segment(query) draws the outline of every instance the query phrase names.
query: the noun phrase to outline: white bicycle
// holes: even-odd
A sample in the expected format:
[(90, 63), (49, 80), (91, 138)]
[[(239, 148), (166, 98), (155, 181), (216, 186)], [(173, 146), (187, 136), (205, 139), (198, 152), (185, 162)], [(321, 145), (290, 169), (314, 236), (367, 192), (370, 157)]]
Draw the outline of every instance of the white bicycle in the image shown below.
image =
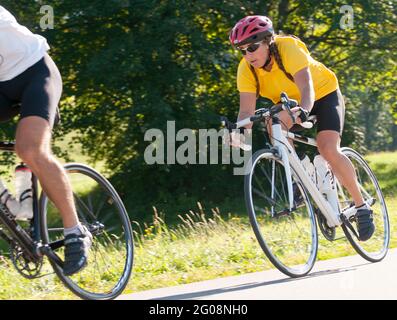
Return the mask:
[[(318, 169), (313, 178), (309, 175), (288, 139), (316, 147), (315, 139), (282, 130), (278, 114), (282, 110), (287, 110), (292, 117), (291, 108), (297, 106), (296, 101), (288, 98), (285, 94), (281, 94), (281, 104), (275, 105), (269, 109), (265, 108), (258, 109), (253, 116), (235, 123), (223, 118), (223, 122), (229, 130), (240, 128), (254, 122), (272, 120), (272, 143), (268, 149), (261, 149), (253, 154), (248, 172), (245, 177), (245, 200), (251, 224), (261, 248), (273, 264), (283, 273), (292, 277), (300, 277), (308, 274), (313, 267), (316, 259), (318, 247), (318, 236), (317, 225), (327, 240), (334, 241), (337, 227), (341, 227), (346, 237), (357, 252), (368, 261), (377, 262), (383, 259), (387, 253), (390, 237), (390, 229), (387, 208), (376, 177), (362, 156), (352, 148), (342, 148), (342, 153), (348, 157), (354, 166), (361, 191), (366, 203), (373, 211), (375, 232), (371, 238), (365, 242), (359, 241), (355, 225), (356, 210), (348, 192), (340, 184), (330, 170), (321, 177)], [(312, 126), (313, 122), (306, 122), (301, 125), (307, 128)], [(325, 180), (327, 180), (330, 188), (324, 189)]]

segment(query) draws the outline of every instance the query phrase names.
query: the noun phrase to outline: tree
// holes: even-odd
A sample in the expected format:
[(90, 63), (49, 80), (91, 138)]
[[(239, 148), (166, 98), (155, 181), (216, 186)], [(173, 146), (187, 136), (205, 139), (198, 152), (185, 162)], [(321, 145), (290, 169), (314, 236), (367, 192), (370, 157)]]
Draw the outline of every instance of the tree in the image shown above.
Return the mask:
[[(143, 216), (152, 205), (168, 205), (183, 209), (198, 200), (218, 204), (242, 196), (242, 179), (232, 175), (232, 167), (223, 165), (147, 165), (144, 160), (144, 152), (148, 144), (143, 140), (147, 129), (157, 128), (165, 132), (167, 121), (176, 121), (176, 130), (183, 128), (219, 128), (219, 114), (235, 118), (238, 111), (238, 96), (235, 83), (237, 65), (242, 56), (228, 44), (228, 33), (236, 21), (248, 14), (266, 14), (273, 19), (276, 30), (297, 35), (306, 43), (315, 58), (329, 67), (337, 74), (342, 91), (347, 99), (347, 119), (343, 144), (379, 150), (396, 146), (396, 133), (389, 115), (389, 109), (397, 115), (396, 97), (396, 10), (393, 2), (381, 0), (375, 2), (360, 0), (353, 4), (354, 28), (342, 30), (340, 26), (342, 1), (323, 1), (314, 5), (312, 1), (281, 0), (277, 1), (221, 1), (153, 0), (69, 1), (57, 0), (51, 2), (56, 16), (55, 29), (43, 31), (38, 28), (39, 3), (28, 1), (3, 1), (3, 5), (10, 8), (26, 25), (47, 37), (52, 48), (51, 53), (61, 71), (64, 81), (64, 94), (61, 106), (63, 122), (59, 135), (73, 131), (92, 159), (105, 160), (108, 168), (114, 173), (113, 180), (117, 187), (128, 199), (130, 210), (140, 207)], [(382, 130), (372, 130), (379, 121), (388, 125)], [(264, 146), (260, 136), (256, 135), (257, 146)]]

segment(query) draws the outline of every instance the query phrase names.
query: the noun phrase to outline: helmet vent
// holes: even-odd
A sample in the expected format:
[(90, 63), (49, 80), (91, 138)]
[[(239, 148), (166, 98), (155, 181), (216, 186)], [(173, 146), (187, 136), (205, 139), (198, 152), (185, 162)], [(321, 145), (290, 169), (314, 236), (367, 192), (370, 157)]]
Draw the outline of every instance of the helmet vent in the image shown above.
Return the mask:
[(246, 34), (245, 33), (248, 27), (248, 25), (244, 27), (242, 31), (242, 34)]

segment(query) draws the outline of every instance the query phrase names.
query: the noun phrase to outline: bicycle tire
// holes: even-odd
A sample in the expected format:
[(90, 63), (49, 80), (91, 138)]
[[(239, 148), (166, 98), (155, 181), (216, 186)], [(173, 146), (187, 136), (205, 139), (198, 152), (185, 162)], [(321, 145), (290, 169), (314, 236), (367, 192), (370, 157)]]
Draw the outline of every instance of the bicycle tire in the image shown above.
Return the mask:
[[(93, 223), (96, 218), (103, 226), (103, 231), (94, 237), (88, 260), (88, 266), (80, 272), (69, 277), (64, 275), (61, 267), (54, 262), (50, 262), (56, 274), (67, 288), (83, 299), (96, 300), (106, 300), (116, 298), (125, 288), (131, 275), (133, 264), (133, 235), (129, 217), (121, 199), (109, 181), (99, 173), (87, 165), (75, 163), (69, 163), (64, 166), (71, 183), (78, 215), (81, 222), (86, 225)], [(43, 191), (40, 198), (41, 232), (44, 245), (63, 238), (63, 228), (59, 213), (49, 200)]]
[[(272, 203), (270, 212), (273, 212), (275, 207), (280, 208), (287, 206), (288, 198), (285, 193), (286, 190), (278, 192), (280, 200), (264, 195), (269, 192), (265, 190), (256, 191), (252, 181), (255, 170), (261, 160), (270, 161), (275, 164), (281, 165), (282, 170), (279, 170), (281, 179), (281, 185), (285, 174), (284, 167), (279, 159), (275, 156), (268, 156), (273, 153), (269, 150), (263, 149), (256, 152), (252, 157), (252, 166), (250, 171), (245, 177), (244, 187), (245, 191), (245, 200), (251, 225), (258, 241), (265, 254), (275, 267), (283, 273), (291, 277), (302, 277), (309, 273), (313, 267), (316, 259), (318, 247), (318, 234), (315, 214), (306, 189), (296, 174), (294, 169), (291, 167), (292, 176), (303, 199), (306, 209), (301, 210), (297, 206), (294, 213), (284, 217), (286, 222), (281, 221), (276, 221), (276, 214), (269, 215), (268, 207), (265, 207), (265, 202), (268, 201)], [(287, 228), (295, 223), (299, 232), (299, 224), (302, 224), (302, 228), (310, 228), (310, 231), (303, 230), (301, 237), (293, 238), (283, 237), (278, 235), (274, 236), (275, 240), (270, 239), (271, 233), (276, 232), (279, 226)], [(299, 239), (305, 239), (310, 242), (307, 257), (300, 259), (298, 253), (306, 246), (290, 248), (292, 254), (286, 253), (289, 257), (283, 258), (281, 253), (279, 257), (277, 252), (289, 246), (294, 246)], [(254, 200), (253, 192), (258, 195), (255, 205)], [(268, 198), (272, 200), (267, 200), (261, 201), (260, 198)], [(290, 257), (292, 265), (286, 263)], [(257, 186), (263, 185), (265, 184), (259, 181)], [(276, 227), (269, 226), (273, 221)], [(265, 214), (261, 217), (260, 210)], [(272, 172), (276, 172), (273, 168), (272, 163)], [(293, 234), (296, 230), (292, 230), (291, 235)], [(276, 242), (281, 242), (278, 246)], [(271, 179), (267, 176), (267, 180)], [(281, 201), (285, 202), (283, 205)]]
[[(387, 208), (383, 195), (376, 177), (368, 164), (360, 154), (351, 148), (344, 147), (340, 151), (351, 160), (356, 172), (359, 184), (365, 200), (368, 200), (371, 195), (375, 200), (374, 206), (372, 207), (374, 214), (375, 233), (370, 239), (364, 242), (359, 241), (346, 225), (342, 224), (342, 228), (348, 240), (358, 254), (370, 262), (379, 262), (387, 255), (390, 238), (390, 227)], [(338, 190), (339, 196), (341, 210), (342, 208), (353, 204), (353, 201), (349, 204), (347, 199), (341, 199), (347, 193), (340, 189)], [(367, 178), (363, 177), (362, 173), (366, 172)], [(361, 168), (357, 168), (357, 164), (361, 166)]]

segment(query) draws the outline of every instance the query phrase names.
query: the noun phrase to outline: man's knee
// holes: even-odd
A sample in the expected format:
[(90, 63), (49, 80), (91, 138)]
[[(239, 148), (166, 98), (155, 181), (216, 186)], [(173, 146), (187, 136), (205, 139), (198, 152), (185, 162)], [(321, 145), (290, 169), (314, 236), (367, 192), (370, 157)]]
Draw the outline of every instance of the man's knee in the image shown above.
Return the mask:
[(17, 141), (15, 149), (18, 156), (26, 163), (32, 165), (39, 165), (39, 164), (48, 160), (50, 156), (48, 152), (44, 151), (46, 149), (39, 145), (24, 143), (18, 143)]

